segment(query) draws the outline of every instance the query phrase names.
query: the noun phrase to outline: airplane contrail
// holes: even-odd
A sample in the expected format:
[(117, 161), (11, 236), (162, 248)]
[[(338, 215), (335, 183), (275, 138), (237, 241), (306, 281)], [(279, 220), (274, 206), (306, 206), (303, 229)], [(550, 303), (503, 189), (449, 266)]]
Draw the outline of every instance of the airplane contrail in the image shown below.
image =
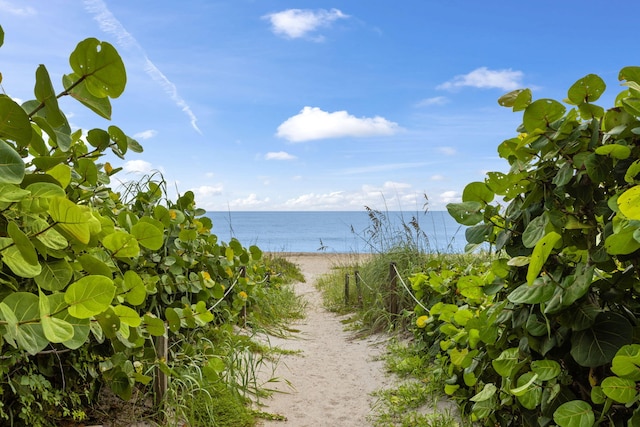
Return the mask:
[(197, 118), (187, 103), (179, 94), (176, 87), (157, 67), (148, 57), (144, 50), (135, 38), (128, 32), (111, 12), (102, 0), (84, 0), (86, 10), (91, 13), (99, 25), (101, 30), (116, 37), (117, 44), (125, 49), (136, 49), (141, 53), (145, 61), (145, 65), (144, 70), (153, 80), (157, 82), (175, 103), (190, 119), (191, 126), (199, 133), (203, 134), (197, 125)]

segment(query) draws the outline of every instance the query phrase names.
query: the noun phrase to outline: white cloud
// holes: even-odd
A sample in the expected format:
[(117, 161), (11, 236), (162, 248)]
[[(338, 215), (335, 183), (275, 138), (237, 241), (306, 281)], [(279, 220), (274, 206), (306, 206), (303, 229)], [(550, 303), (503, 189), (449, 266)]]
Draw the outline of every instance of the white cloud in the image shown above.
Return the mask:
[(451, 203), (456, 203), (461, 202), (461, 196), (457, 191), (449, 190), (451, 191), (446, 191), (440, 194), (439, 197), (439, 201), (444, 204)]
[(491, 70), (486, 67), (480, 67), (467, 74), (455, 76), (453, 79), (438, 86), (437, 89), (442, 89), (449, 90), (464, 87), (489, 88), (498, 88), (504, 90), (514, 90), (522, 87), (522, 82), (523, 72), (510, 69), (496, 70)]
[(229, 202), (229, 208), (234, 209), (251, 207), (252, 208), (263, 206), (269, 203), (271, 201), (268, 197), (264, 199), (260, 199), (254, 192), (248, 196), (244, 198), (239, 198)]
[(429, 178), (433, 181), (441, 181), (445, 180), (445, 178), (444, 176), (439, 174), (434, 174), (436, 175), (433, 175)]
[(13, 2), (2, 0), (0, 0), (0, 12), (7, 13), (12, 15), (21, 16), (29, 16), (34, 15), (37, 13), (35, 8), (29, 6), (23, 7), (25, 6), (18, 6)]
[(145, 63), (145, 71), (152, 79), (158, 83), (174, 102), (190, 119), (191, 126), (199, 133), (201, 132), (197, 125), (197, 118), (185, 100), (180, 97), (176, 87), (155, 65), (148, 57), (145, 52), (137, 41), (121, 24), (110, 11), (102, 0), (84, 0), (85, 8), (94, 15), (94, 19), (98, 22), (101, 30), (116, 37), (117, 44), (126, 49), (134, 49), (139, 52)]
[(437, 150), (440, 153), (448, 156), (452, 156), (456, 154), (457, 153), (456, 149), (452, 147), (442, 146), (443, 147), (438, 147)]
[(295, 160), (297, 157), (283, 151), (278, 151), (280, 152), (269, 152), (265, 155), (265, 159), (268, 160)]
[(141, 175), (148, 174), (152, 171), (152, 164), (146, 161), (142, 160), (131, 160), (126, 162), (123, 166), (123, 170), (128, 173), (139, 174)]
[(415, 104), (416, 107), (423, 107), (441, 105), (447, 104), (449, 101), (449, 99), (443, 96), (436, 96), (438, 97), (433, 97), (424, 99)]
[(152, 138), (157, 135), (157, 130), (153, 130), (149, 129), (151, 130), (147, 130), (134, 134), (134, 138), (145, 140)]
[(371, 118), (364, 117), (358, 118), (345, 111), (329, 112), (324, 111), (317, 107), (305, 106), (300, 113), (288, 119), (279, 126), (276, 135), (292, 142), (299, 142), (322, 139), (348, 137), (364, 137), (388, 135), (393, 135), (401, 129), (397, 124), (379, 116)]
[(215, 185), (206, 185), (200, 186), (191, 190), (196, 196), (196, 200), (198, 200), (198, 196), (203, 197), (218, 195), (222, 194), (224, 188), (222, 184), (217, 184)]
[[(282, 35), (289, 38), (299, 38), (304, 37), (321, 27), (328, 27), (333, 22), (339, 19), (345, 19), (350, 17), (337, 9), (333, 9), (329, 10), (321, 9), (315, 11), (307, 9), (289, 9), (284, 11), (270, 14), (261, 17), (270, 21), (272, 26), (272, 30), (275, 34)], [(316, 37), (315, 40), (321, 41), (323, 37)]]

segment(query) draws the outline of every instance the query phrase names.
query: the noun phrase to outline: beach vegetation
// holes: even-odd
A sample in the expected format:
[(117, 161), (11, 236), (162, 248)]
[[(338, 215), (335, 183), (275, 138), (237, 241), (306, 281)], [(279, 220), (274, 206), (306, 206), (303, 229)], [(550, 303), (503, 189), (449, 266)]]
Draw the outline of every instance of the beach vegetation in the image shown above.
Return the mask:
[[(124, 64), (116, 49), (109, 43), (90, 38), (80, 42), (69, 56), (70, 71), (62, 77), (62, 88), (57, 91), (44, 64), (35, 69), (34, 98), (22, 102), (0, 93), (0, 343), (0, 424), (16, 426), (51, 426), (69, 423), (122, 422), (103, 410), (98, 400), (107, 394), (117, 402), (137, 401), (142, 412), (125, 414), (127, 424), (141, 419), (192, 421), (192, 425), (247, 425), (247, 397), (259, 394), (255, 373), (266, 351), (243, 337), (301, 311), (276, 258), (266, 262), (259, 247), (246, 247), (234, 238), (225, 243), (209, 232), (213, 226), (189, 190), (171, 201), (161, 174), (155, 173), (134, 182), (117, 183), (116, 176), (122, 169), (113, 167), (109, 159), (144, 150), (140, 144), (115, 125), (86, 130), (72, 129), (58, 100), (71, 97), (107, 121), (112, 117), (112, 101), (124, 92), (127, 80)], [(233, 421), (225, 424), (220, 411), (234, 414)], [(165, 388), (159, 379), (166, 375), (169, 384)], [(0, 26), (0, 46), (5, 35)], [(275, 311), (277, 305), (288, 309)]]

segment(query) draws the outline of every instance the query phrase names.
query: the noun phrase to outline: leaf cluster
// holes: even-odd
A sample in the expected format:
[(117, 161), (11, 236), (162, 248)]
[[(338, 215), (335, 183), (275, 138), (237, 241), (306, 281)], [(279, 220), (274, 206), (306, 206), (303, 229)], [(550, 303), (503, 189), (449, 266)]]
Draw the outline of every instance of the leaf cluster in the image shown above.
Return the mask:
[(193, 193), (187, 192), (174, 202), (167, 199), (164, 180), (152, 177), (128, 185), (123, 193), (112, 190), (111, 179), (120, 170), (102, 159), (109, 154), (122, 158), (130, 151), (141, 152), (143, 147), (113, 124), (104, 129), (72, 130), (57, 100), (68, 95), (107, 120), (111, 118), (111, 100), (121, 95), (127, 82), (124, 64), (113, 45), (90, 38), (79, 43), (68, 59), (72, 70), (62, 78), (62, 90), (57, 94), (46, 67), (40, 64), (35, 73), (34, 99), (19, 104), (6, 94), (0, 94), (0, 369), (0, 419), (20, 419), (28, 425), (52, 425), (92, 400), (101, 384), (107, 384), (120, 398), (129, 399), (135, 387), (150, 384), (155, 367), (172, 374), (165, 359), (155, 353), (154, 339), (163, 335), (178, 341), (184, 331), (236, 322), (251, 310), (254, 294), (266, 272), (259, 247), (244, 248), (236, 239), (224, 244), (210, 233), (212, 223), (196, 205)]
[(452, 269), (431, 266), (411, 280), (429, 310), (418, 322), (422, 338), (438, 346), (438, 356), (449, 378), (444, 392), (460, 400), (473, 419), (486, 425), (516, 426), (546, 426), (637, 425), (640, 421), (640, 395), (638, 391), (638, 329), (640, 278), (640, 67), (624, 67), (618, 77), (626, 88), (617, 96), (614, 106), (607, 110), (595, 104), (605, 90), (604, 80), (590, 73), (571, 86), (565, 100), (533, 99), (529, 90), (517, 90), (500, 98), (499, 104), (523, 113), (518, 135), (499, 144), (498, 154), (509, 162), (509, 172), (488, 172), (484, 181), (469, 183), (464, 190), (461, 203), (447, 205), (448, 212), (461, 224), (466, 225), (467, 250), (489, 243), (497, 256), (482, 274), (464, 274)]

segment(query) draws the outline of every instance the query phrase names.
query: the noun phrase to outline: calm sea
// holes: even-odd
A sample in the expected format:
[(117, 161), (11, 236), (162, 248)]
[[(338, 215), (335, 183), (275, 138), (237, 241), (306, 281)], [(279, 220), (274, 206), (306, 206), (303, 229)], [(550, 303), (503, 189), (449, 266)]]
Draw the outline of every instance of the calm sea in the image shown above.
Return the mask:
[[(212, 233), (217, 235), (220, 240), (227, 242), (234, 236), (245, 246), (256, 245), (264, 251), (281, 252), (367, 253), (387, 250), (395, 241), (416, 241), (422, 249), (433, 252), (459, 253), (464, 251), (465, 243), (464, 228), (455, 222), (446, 211), (416, 212), (385, 211), (378, 214), (379, 228), (366, 211), (317, 211), (313, 212), (269, 211), (252, 212), (244, 211), (227, 211), (223, 212), (206, 212), (213, 222)], [(419, 233), (411, 223), (415, 219)], [(404, 224), (408, 226), (409, 231), (405, 230)]]

